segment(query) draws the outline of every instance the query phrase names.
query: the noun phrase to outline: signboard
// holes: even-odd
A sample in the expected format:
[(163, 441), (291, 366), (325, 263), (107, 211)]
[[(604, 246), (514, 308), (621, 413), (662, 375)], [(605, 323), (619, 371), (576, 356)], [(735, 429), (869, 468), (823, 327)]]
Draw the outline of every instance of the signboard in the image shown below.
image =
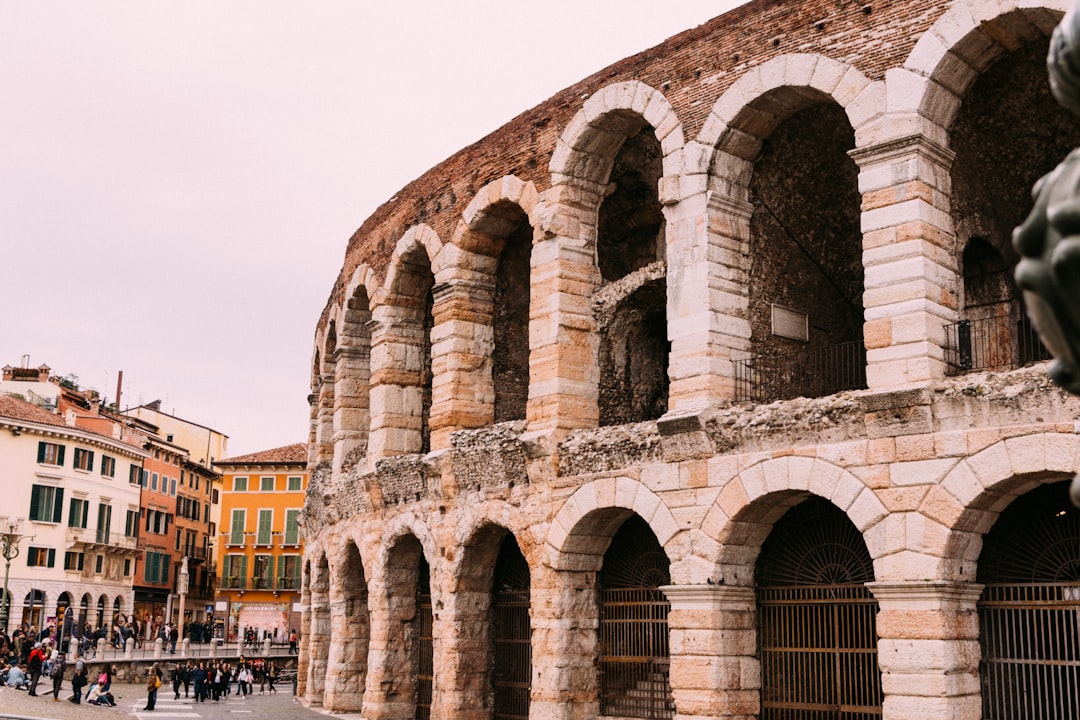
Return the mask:
[(772, 333), (777, 336), (801, 341), (808, 342), (808, 314), (773, 304), (771, 307)]

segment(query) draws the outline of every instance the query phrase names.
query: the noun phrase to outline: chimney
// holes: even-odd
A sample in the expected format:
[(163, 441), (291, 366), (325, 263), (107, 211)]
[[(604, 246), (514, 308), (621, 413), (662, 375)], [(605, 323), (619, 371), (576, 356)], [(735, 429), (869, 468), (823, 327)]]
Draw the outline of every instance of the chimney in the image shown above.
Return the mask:
[(2, 367), (2, 381), (9, 381), (13, 380), (14, 368), (9, 365)]
[(73, 427), (76, 425), (76, 421), (77, 415), (75, 409), (70, 408), (65, 411), (65, 421), (68, 426)]
[(117, 385), (115, 403), (116, 409), (119, 413), (122, 411), (121, 396), (123, 376), (123, 372), (121, 369), (118, 373)]

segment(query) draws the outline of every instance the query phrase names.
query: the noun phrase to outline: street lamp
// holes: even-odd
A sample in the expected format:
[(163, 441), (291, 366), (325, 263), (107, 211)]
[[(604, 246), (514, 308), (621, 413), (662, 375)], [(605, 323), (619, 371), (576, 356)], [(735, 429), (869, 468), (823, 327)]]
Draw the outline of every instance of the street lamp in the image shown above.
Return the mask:
[(9, 575), (11, 561), (19, 555), (19, 542), (27, 536), (19, 532), (21, 520), (14, 517), (0, 517), (0, 552), (5, 560), (5, 568), (2, 601), (0, 601), (0, 627), (6, 634), (8, 626), (8, 618), (10, 607), (10, 600), (8, 590)]

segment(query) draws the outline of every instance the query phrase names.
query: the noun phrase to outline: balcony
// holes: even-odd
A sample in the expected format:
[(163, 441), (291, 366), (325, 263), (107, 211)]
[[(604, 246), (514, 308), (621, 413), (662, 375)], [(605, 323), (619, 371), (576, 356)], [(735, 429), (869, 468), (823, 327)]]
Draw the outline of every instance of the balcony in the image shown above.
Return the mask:
[(813, 398), (826, 396), (842, 391), (866, 388), (866, 352), (862, 341), (819, 347), (808, 347), (793, 352), (756, 354), (747, 359), (734, 361), (736, 402), (765, 403), (802, 397)]
[(285, 576), (276, 578), (276, 589), (280, 591), (298, 591), (300, 588), (300, 579), (297, 577)]
[(194, 546), (186, 546), (181, 549), (180, 553), (182, 557), (187, 557), (192, 564), (199, 564), (203, 562), (207, 559), (207, 552), (205, 548)]
[(231, 577), (223, 577), (219, 578), (218, 587), (221, 590), (243, 590), (247, 589), (245, 580), (247, 578), (240, 576), (235, 576)]
[(125, 535), (121, 533), (110, 533), (99, 530), (68, 527), (67, 532), (67, 543), (69, 547), (83, 546), (89, 548), (97, 548), (109, 551), (115, 551), (137, 553), (139, 546), (138, 538)]
[(244, 547), (254, 543), (254, 533), (221, 533), (221, 541), (225, 547)]
[(1026, 314), (1016, 313), (963, 321), (945, 326), (946, 336), (945, 358), (947, 363), (947, 375), (958, 375), (974, 371), (1001, 371), (1013, 369), (1030, 363), (1052, 359), (1051, 355), (1042, 344), (1037, 333)]
[(240, 548), (247, 547), (263, 549), (272, 548), (300, 548), (300, 542), (299, 533), (289, 533), (274, 532), (270, 533), (221, 533), (219, 537), (225, 548)]

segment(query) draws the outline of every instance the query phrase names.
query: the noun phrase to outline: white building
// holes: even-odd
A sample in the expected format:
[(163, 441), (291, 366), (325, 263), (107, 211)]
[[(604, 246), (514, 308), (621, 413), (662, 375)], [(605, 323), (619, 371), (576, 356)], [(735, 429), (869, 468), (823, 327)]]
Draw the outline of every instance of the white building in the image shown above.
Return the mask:
[(20, 551), (7, 568), (11, 601), (8, 629), (25, 622), (38, 628), (56, 621), (69, 606), (79, 627), (86, 623), (110, 626), (117, 612), (126, 616), (133, 606), (132, 578), (136, 557), (140, 493), (139, 476), (146, 451), (120, 440), (74, 426), (74, 412), (66, 418), (12, 396), (0, 396), (0, 472), (3, 478), (3, 501), (0, 514), (18, 520), (18, 532), (26, 536), (19, 544)]

